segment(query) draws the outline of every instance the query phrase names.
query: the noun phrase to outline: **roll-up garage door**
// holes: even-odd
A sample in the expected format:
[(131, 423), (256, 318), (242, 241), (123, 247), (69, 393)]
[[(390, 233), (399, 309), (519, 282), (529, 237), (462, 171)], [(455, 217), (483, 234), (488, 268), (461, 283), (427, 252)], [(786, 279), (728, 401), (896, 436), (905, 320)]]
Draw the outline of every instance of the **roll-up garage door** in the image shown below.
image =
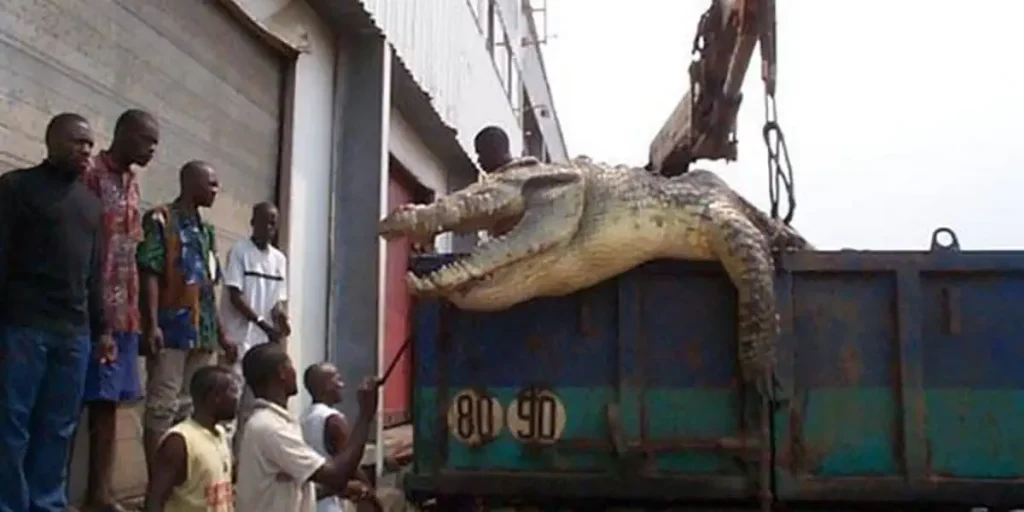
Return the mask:
[(100, 149), (108, 144), (116, 117), (126, 108), (141, 107), (154, 113), (161, 121), (162, 139), (155, 162), (144, 173), (142, 184), (146, 204), (171, 200), (177, 192), (177, 168), (190, 159), (208, 160), (219, 170), (222, 192), (208, 217), (218, 228), (220, 252), (224, 256), (230, 243), (247, 234), (250, 208), (256, 202), (275, 199), (281, 124), (281, 93), (284, 81), (285, 58), (264, 44), (212, 0), (6, 0), (0, 4), (0, 171), (35, 164), (43, 155), (41, 136), (48, 118), (61, 111), (75, 111), (87, 116), (97, 134)]
[[(174, 199), (178, 189), (177, 168), (192, 158), (210, 161), (218, 170), (222, 191), (207, 218), (217, 227), (219, 252), (223, 260), (232, 242), (248, 234), (251, 205), (259, 201), (276, 199), (281, 125), (281, 100), (286, 58), (261, 42), (213, 0), (5, 0), (0, 3), (0, 172), (36, 164), (43, 156), (42, 135), (49, 117), (63, 111), (77, 112), (88, 118), (95, 129), (99, 150), (108, 146), (115, 118), (127, 108), (143, 108), (155, 114), (161, 123), (161, 140), (155, 161), (143, 172), (142, 185), (145, 206)], [(120, 495), (140, 494), (145, 488), (145, 472), (141, 457), (137, 410), (129, 410), (119, 418), (119, 459), (116, 465), (115, 484)], [(76, 455), (76, 474), (81, 475), (81, 457)]]

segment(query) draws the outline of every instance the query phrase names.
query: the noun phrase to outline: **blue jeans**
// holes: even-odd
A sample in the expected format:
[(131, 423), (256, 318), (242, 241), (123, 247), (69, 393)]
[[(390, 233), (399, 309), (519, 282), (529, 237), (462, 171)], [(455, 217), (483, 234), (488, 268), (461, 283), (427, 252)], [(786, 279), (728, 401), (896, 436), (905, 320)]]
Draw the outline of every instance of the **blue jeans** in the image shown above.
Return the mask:
[(87, 366), (91, 353), (89, 335), (59, 335), (36, 329), (0, 325), (0, 512), (60, 512), (67, 507), (66, 483), (69, 452), (80, 411)]

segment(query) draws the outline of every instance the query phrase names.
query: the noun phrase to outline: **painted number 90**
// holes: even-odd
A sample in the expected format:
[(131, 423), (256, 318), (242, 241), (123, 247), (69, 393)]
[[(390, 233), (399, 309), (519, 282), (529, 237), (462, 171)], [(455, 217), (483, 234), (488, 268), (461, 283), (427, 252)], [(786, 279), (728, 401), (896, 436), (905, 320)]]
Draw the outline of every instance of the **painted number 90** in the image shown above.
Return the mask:
[(515, 438), (525, 443), (533, 443), (548, 444), (557, 441), (561, 436), (565, 426), (566, 416), (564, 405), (554, 394), (547, 390), (530, 388), (522, 391), (510, 405), (507, 415), (510, 431)]

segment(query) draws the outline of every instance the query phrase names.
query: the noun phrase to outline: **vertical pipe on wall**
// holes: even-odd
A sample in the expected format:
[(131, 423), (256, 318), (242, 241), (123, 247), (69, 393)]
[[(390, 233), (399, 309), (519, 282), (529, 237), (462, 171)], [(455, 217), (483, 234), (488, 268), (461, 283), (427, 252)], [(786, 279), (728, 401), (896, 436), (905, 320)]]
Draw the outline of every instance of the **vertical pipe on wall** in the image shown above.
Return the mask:
[[(382, 77), (381, 82), (381, 128), (380, 189), (380, 219), (388, 214), (389, 171), (389, 140), (391, 105), (391, 83), (392, 58), (390, 43), (382, 39), (381, 66)], [(379, 251), (378, 278), (377, 354), (377, 375), (382, 376), (388, 362), (385, 361), (385, 334), (387, 302), (386, 292), (387, 244), (383, 239), (378, 238)], [(384, 451), (383, 427), (384, 423), (384, 390), (382, 385), (378, 390), (378, 405), (376, 414), (375, 459), (375, 468), (377, 482), (383, 474)]]

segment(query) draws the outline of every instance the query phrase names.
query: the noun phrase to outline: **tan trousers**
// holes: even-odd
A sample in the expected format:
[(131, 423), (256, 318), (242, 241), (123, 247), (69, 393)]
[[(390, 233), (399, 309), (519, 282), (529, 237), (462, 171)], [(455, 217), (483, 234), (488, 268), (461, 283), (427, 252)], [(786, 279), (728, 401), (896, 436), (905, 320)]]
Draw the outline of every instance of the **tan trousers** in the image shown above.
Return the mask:
[(254, 411), (255, 401), (255, 397), (252, 390), (248, 385), (244, 383), (244, 379), (239, 378), (243, 391), (239, 400), (238, 409), (234, 423), (232, 443), (233, 455), (236, 461), (240, 449), (243, 430), (245, 423)]
[(207, 349), (182, 350), (178, 349), (162, 349), (158, 355), (147, 357), (147, 375), (146, 400), (144, 420), (145, 428), (161, 433), (166, 431), (177, 422), (189, 416), (192, 411), (192, 402), (189, 393), (189, 384), (193, 375), (199, 368), (216, 364), (217, 356), (214, 351)]

